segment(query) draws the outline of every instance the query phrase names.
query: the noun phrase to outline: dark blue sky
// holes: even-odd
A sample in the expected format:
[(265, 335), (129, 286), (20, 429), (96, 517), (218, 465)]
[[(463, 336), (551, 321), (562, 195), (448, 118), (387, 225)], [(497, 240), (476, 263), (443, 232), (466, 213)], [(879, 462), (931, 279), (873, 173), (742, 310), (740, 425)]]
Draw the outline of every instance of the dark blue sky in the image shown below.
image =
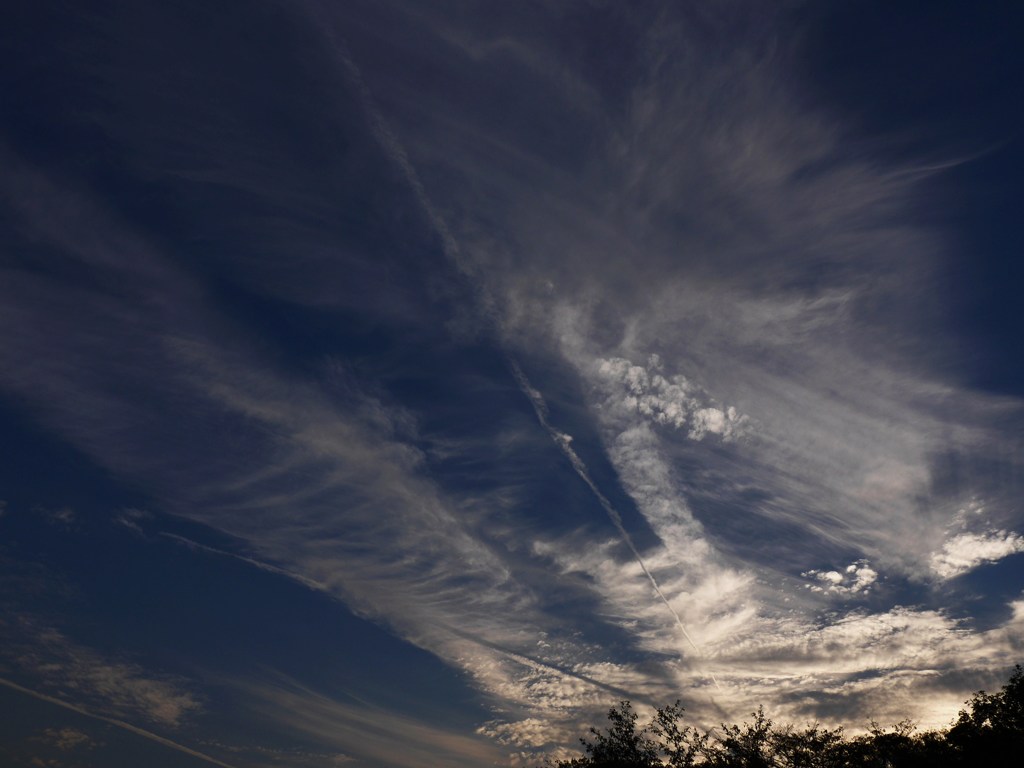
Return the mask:
[(1020, 201), (1024, 196), (1024, 16), (1015, 3), (878, 3), (310, 2), (8, 2), (0, 13), (0, 699), (0, 758), (10, 765), (432, 766), (530, 765), (574, 748), (577, 735), (622, 697), (644, 709), (681, 699), (696, 725), (739, 720), (760, 703), (778, 719), (861, 726), (911, 717), (927, 727), (946, 726), (970, 692), (1004, 680), (1024, 639), (1024, 378)]

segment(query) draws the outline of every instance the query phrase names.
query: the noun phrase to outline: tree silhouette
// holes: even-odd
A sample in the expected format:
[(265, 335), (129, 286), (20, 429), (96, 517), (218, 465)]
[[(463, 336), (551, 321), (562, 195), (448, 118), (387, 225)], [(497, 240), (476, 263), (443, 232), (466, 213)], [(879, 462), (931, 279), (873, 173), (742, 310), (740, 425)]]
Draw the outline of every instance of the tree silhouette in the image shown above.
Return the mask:
[(1018, 664), (1009, 680), (998, 693), (988, 694), (983, 690), (976, 693), (968, 703), (970, 710), (961, 710), (957, 721), (948, 732), (947, 740), (957, 751), (962, 760), (976, 760), (978, 764), (1001, 760), (1006, 756), (1016, 753), (1019, 758), (1024, 752), (1024, 669)]
[(611, 708), (608, 713), (609, 726), (603, 732), (591, 727), (590, 732), (593, 737), (593, 741), (581, 738), (587, 757), (582, 760), (558, 764), (589, 766), (597, 768), (649, 768), (660, 765), (658, 744), (647, 736), (648, 728), (637, 730), (637, 716), (628, 700), (624, 700), (616, 707)]
[(791, 725), (776, 726), (759, 707), (751, 721), (702, 732), (683, 723), (684, 709), (678, 703), (658, 709), (649, 724), (638, 728), (638, 717), (627, 699), (608, 710), (609, 725), (602, 729), (590, 727), (590, 738), (581, 738), (585, 756), (554, 763), (554, 768), (944, 768), (989, 767), (1018, 764), (1024, 754), (1024, 671), (1019, 664), (999, 693), (976, 692), (949, 730), (917, 732), (913, 723), (907, 719), (886, 730), (873, 721), (867, 734), (847, 739), (842, 728), (830, 729), (813, 724), (799, 730)]

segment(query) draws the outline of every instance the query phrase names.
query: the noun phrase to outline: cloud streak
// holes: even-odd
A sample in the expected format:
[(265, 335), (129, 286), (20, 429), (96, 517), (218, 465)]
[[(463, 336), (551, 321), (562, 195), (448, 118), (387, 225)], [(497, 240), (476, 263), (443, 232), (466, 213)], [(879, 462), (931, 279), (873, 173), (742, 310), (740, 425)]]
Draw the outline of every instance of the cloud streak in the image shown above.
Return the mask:
[(219, 766), (223, 768), (236, 768), (230, 764), (127, 722), (91, 712), (86, 709), (54, 697), (31, 690), (11, 681), (0, 678), (0, 684), (10, 689), (44, 702), (57, 706), (95, 720), (106, 723), (160, 745), (190, 756), (210, 764)]
[[(623, 523), (621, 516), (599, 489), (591, 477), (584, 463), (571, 446), (572, 437), (557, 430), (549, 423), (547, 406), (539, 392), (532, 387), (517, 363), (511, 362), (512, 368), (515, 377), (521, 388), (528, 396), (540, 423), (573, 466), (574, 470), (591, 491), (616, 528), (620, 536), (630, 550), (659, 600), (665, 605), (685, 639), (699, 658), (702, 653), (686, 629), (680, 617), (661, 589), (656, 579), (649, 569)], [(717, 684), (713, 674), (709, 674), (713, 681)]]
[[(14, 256), (0, 287), (0, 349), (0, 385), (32, 423), (73, 446), (107, 474), (145, 492), (154, 511), (201, 523), (187, 535), (162, 531), (185, 558), (227, 557), (329, 596), (436, 658), (472, 686), (486, 719), (460, 734), (401, 715), (420, 764), (443, 752), (456, 762), (495, 758), (489, 738), (527, 764), (539, 750), (572, 742), (574, 729), (616, 697), (652, 704), (684, 697), (696, 719), (730, 718), (761, 702), (786, 717), (918, 715), (938, 723), (973, 685), (953, 673), (990, 675), (1021, 642), (1019, 585), (1002, 585), (993, 628), (975, 629), (959, 578), (1021, 551), (1019, 400), (976, 393), (955, 378), (937, 338), (955, 244), (916, 214), (931, 202), (928, 181), (949, 164), (884, 159), (808, 92), (801, 51), (786, 15), (740, 2), (720, 7), (515, 6), (492, 18), (492, 8), (308, 3), (275, 10), (274, 46), (257, 45), (245, 26), (167, 10), (139, 11), (129, 36), (116, 19), (98, 20), (112, 64), (84, 69), (120, 97), (95, 119), (138, 199), (120, 199), (74, 164), (42, 167), (7, 149), (0, 189)], [(258, 716), (327, 746), (312, 755), (348, 754), (361, 728), (374, 730), (367, 758), (390, 762), (395, 752), (371, 717), (384, 714), (294, 681), (251, 685)], [(64, 674), (131, 720), (142, 717), (166, 727), (210, 715), (194, 697), (131, 666), (65, 657)], [(81, 533), (89, 516), (74, 498), (51, 508), (52, 536)], [(117, 512), (142, 547), (150, 521)], [(238, 553), (203, 539), (202, 525), (239, 542)], [(168, 29), (167, 48), (137, 44)], [(914, 710), (933, 691), (941, 705)]]
[[(937, 577), (933, 558), (943, 551), (945, 511), (983, 488), (999, 497), (997, 515), (1016, 520), (1009, 486), (946, 486), (939, 456), (971, 456), (985, 443), (1004, 445), (997, 412), (1019, 412), (1019, 404), (987, 398), (942, 379), (930, 344), (918, 333), (937, 312), (929, 294), (950, 246), (934, 232), (903, 222), (927, 194), (925, 184), (943, 164), (880, 165), (846, 150), (848, 137), (834, 115), (808, 108), (788, 86), (794, 54), (772, 32), (779, 20), (766, 11), (763, 25), (733, 29), (729, 17), (665, 10), (630, 29), (642, 33), (623, 110), (615, 111), (608, 93), (597, 92), (608, 130), (593, 142), (581, 172), (568, 157), (544, 157), (527, 129), (485, 136), (490, 115), (462, 102), (445, 85), (411, 93), (386, 73), (375, 74), (373, 53), (361, 51), (364, 84), (391, 99), (379, 108), (431, 211), (460, 250), (485, 266), (471, 273), (493, 300), (501, 333), (516, 357), (527, 361), (539, 347), (553, 379), (577, 377), (584, 400), (578, 410), (594, 420), (618, 478), (664, 546), (643, 558), (668, 602), (701, 594), (688, 623), (712, 621), (723, 631), (709, 647), (718, 670), (724, 657), (739, 665), (724, 638), (742, 648), (763, 633), (773, 633), (794, 610), (814, 627), (825, 602), (868, 601), (870, 615), (885, 617), (906, 584), (929, 584)], [(569, 542), (548, 541), (535, 547), (566, 570), (593, 578), (604, 604), (621, 606), (623, 617), (637, 614), (625, 585), (638, 574), (568, 552)], [(606, 501), (564, 433), (554, 428), (537, 386), (519, 373), (516, 384), (532, 402), (538, 421), (603, 507)], [(522, 38), (514, 54), (539, 61), (550, 42), (540, 33)], [(450, 24), (424, 13), (417, 22), (450, 41)], [(451, 71), (452, 82), (471, 83), (474, 75)], [(724, 55), (713, 40), (732, 40)], [(468, 141), (451, 147), (453, 131)], [(996, 449), (1003, 462), (1013, 451)]]

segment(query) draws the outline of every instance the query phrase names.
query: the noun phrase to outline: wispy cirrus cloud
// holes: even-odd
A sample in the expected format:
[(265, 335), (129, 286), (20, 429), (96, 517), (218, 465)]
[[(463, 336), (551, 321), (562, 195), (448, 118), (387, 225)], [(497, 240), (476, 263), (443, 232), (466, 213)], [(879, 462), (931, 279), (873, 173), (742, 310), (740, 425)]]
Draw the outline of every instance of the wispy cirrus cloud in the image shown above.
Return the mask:
[(138, 718), (153, 724), (174, 729), (203, 710), (201, 701), (184, 681), (168, 675), (153, 674), (135, 663), (111, 658), (73, 641), (54, 628), (38, 625), (27, 616), (0, 626), (6, 639), (5, 665), (23, 675), (39, 679), (43, 688), (64, 699), (82, 702), (99, 712), (122, 718)]
[[(0, 286), (0, 382), (37, 420), (124, 481), (143, 487), (161, 510), (198, 521), (240, 542), (239, 552), (176, 538), (199, 555), (229, 556), (351, 606), (444, 661), (477, 690), (492, 716), (478, 732), (529, 762), (541, 750), (574, 742), (574, 731), (616, 697), (647, 705), (683, 698), (709, 723), (760, 703), (794, 716), (918, 715), (937, 723), (971, 686), (950, 671), (958, 666), (987, 675), (1020, 640), (1019, 609), (984, 633), (954, 619), (933, 586), (1020, 550), (1020, 443), (1007, 429), (1021, 404), (964, 389), (946, 373), (929, 328), (951, 244), (910, 215), (928, 200), (926, 182), (937, 166), (874, 156), (851, 136), (850, 126), (801, 92), (799, 50), (776, 11), (737, 4), (722, 8), (565, 6), (510, 10), (500, 29), (471, 8), (308, 4), (282, 9), (280, 33), (300, 40), (313, 83), (285, 75), (257, 96), (238, 84), (280, 74), (263, 57), (220, 54), (219, 30), (157, 8), (132, 23), (189, 30), (175, 47), (137, 46), (150, 37), (110, 33), (111, 80), (120, 111), (94, 117), (104, 135), (117, 142), (156, 200), (174, 200), (173, 225), (5, 153), (4, 203), (24, 253), (59, 257), (40, 270), (27, 256)], [(254, 708), (325, 746), (310, 761), (344, 760), (369, 731), (367, 756), (387, 763), (398, 757), (373, 719), (389, 715), (292, 684), (252, 685)], [(79, 655), (59, 667), (82, 694), (170, 727), (202, 714), (197, 697), (130, 666)], [(400, 759), (492, 760), (498, 752), (478, 738), (396, 719), (413, 751)], [(950, 511), (983, 496), (989, 500), (984, 526), (949, 528)], [(942, 706), (915, 710), (921, 691), (939, 691)]]
[[(554, 650), (538, 650), (534, 639), (538, 628), (557, 636), (571, 633), (564, 621), (547, 612), (533, 585), (510, 560), (510, 547), (518, 545), (517, 530), (486, 532), (489, 494), (472, 494), (466, 502), (449, 495), (429, 477), (427, 454), (400, 431), (408, 429), (409, 413), (330, 386), (331, 381), (291, 378), (245, 350), (248, 341), (229, 330), (231, 322), (205, 301), (192, 277), (161, 265), (162, 253), (121, 233), (123, 227), (95, 205), (43, 180), (38, 188), (65, 206), (90, 209), (88, 242), (142, 254), (164, 278), (158, 307), (147, 304), (147, 285), (105, 251), (74, 250), (75, 256), (125, 286), (124, 296), (97, 294), (94, 309), (73, 319), (56, 310), (49, 323), (30, 322), (33, 296), (60, 296), (64, 288), (40, 276), (24, 276), (36, 289), (8, 295), (7, 308), (30, 333), (4, 344), (2, 352), (14, 364), (6, 369), (5, 386), (31, 401), (41, 417), (108, 469), (146, 484), (169, 510), (206, 523), (247, 543), (249, 562), (337, 597), (359, 613), (390, 626), (407, 639), (466, 671), (490, 700), (529, 711), (577, 710), (582, 704), (571, 692), (586, 690), (595, 706), (607, 695), (607, 686), (571, 671), (581, 658), (605, 659), (599, 648), (564, 641)], [(120, 693), (116, 705), (127, 711), (142, 709), (165, 724), (177, 722), (191, 706), (134, 676), (131, 667), (59, 665), (62, 677), (85, 680), (75, 689), (83, 696)], [(30, 348), (54, 344), (76, 352), (44, 361), (29, 355)], [(107, 368), (82, 366), (81, 357), (107, 354), (117, 349), (117, 363)], [(211, 433), (203, 423), (214, 414), (233, 423), (229, 432)], [(152, 404), (175, 399), (177, 419), (160, 419)], [(139, 417), (151, 426), (146, 434), (135, 429)], [(448, 460), (462, 448), (448, 441)], [(165, 447), (187, 447), (170, 458)], [(133, 394), (124, 397), (125, 381), (132, 382)], [(208, 321), (202, 328), (193, 323), (199, 315)]]
[(235, 768), (232, 765), (183, 744), (122, 720), (93, 712), (86, 708), (62, 699), (35, 691), (0, 677), (0, 686), (4, 687), (30, 697), (76, 713), (76, 714), (103, 722), (147, 740), (205, 762), (225, 768)]
[[(943, 511), (983, 487), (1000, 498), (998, 515), (1017, 520), (1010, 489), (979, 475), (974, 486), (949, 487), (940, 457), (984, 453), (1017, 468), (997, 413), (1019, 413), (1021, 404), (973, 393), (946, 379), (924, 328), (936, 315), (935, 287), (950, 247), (937, 232), (909, 223), (936, 164), (874, 162), (849, 149), (847, 129), (828, 111), (811, 109), (790, 84), (796, 54), (771, 33), (778, 19), (765, 11), (760, 25), (738, 25), (730, 15), (664, 10), (656, 20), (633, 19), (643, 39), (630, 60), (632, 87), (618, 103), (596, 91), (605, 120), (580, 169), (577, 155), (543, 156), (528, 127), (487, 135), (488, 114), (441, 85), (411, 92), (376, 68), (372, 51), (354, 51), (393, 142), (431, 213), (495, 306), (502, 332), (530, 370), (530, 351), (541, 348), (548, 375), (519, 382), (535, 404), (568, 379), (579, 385), (583, 402), (557, 404), (563, 412), (596, 425), (616, 477), (591, 480), (599, 490), (619, 483), (662, 544), (640, 554), (662, 590), (691, 627), (713, 627), (714, 664), (742, 664), (729, 653), (760, 633), (784, 632), (794, 611), (803, 617), (792, 626), (845, 629), (844, 620), (819, 618), (822, 598), (874, 600), (858, 626), (899, 616), (900, 583), (930, 584), (945, 543)], [(569, 551), (571, 544), (547, 541), (534, 548), (570, 573), (585, 573), (621, 624), (646, 642), (659, 634), (657, 617), (644, 615), (650, 597), (634, 566), (598, 549), (592, 559)], [(937, 608), (908, 609), (911, 623), (942, 625), (943, 643), (976, 642)], [(862, 662), (857, 675), (908, 660), (893, 649)], [(568, 449), (568, 431), (547, 406), (538, 415)], [(419, 13), (418, 22), (450, 44), (449, 24)], [(524, 36), (514, 50), (547, 50), (543, 32)], [(792, 686), (810, 691), (820, 679), (788, 677)], [(477, 73), (452, 69), (452, 82), (471, 83)], [(454, 148), (445, 140), (454, 132), (474, 139)], [(1014, 546), (1007, 531), (991, 551)], [(717, 34), (733, 42), (727, 49), (713, 47)], [(663, 637), (651, 645), (678, 653)], [(459, 50), (483, 51), (460, 38)]]
[(324, 746), (335, 745), (340, 752), (329, 757), (327, 764), (346, 764), (354, 760), (398, 766), (420, 766), (426, 761), (455, 766), (471, 766), (501, 760), (501, 754), (490, 741), (475, 736), (429, 727), (418, 721), (392, 712), (383, 711), (358, 701), (344, 701), (324, 695), (287, 679), (273, 681), (253, 682), (245, 685), (248, 709), (276, 724), (283, 724), (298, 734), (303, 734)]

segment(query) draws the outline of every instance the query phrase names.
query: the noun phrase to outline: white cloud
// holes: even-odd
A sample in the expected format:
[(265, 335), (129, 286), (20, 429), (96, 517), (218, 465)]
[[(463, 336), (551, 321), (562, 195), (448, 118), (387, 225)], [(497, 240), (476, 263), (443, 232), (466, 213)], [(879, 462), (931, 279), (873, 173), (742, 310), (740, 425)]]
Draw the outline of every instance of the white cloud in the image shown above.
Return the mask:
[[(903, 667), (923, 672), (961, 662), (986, 670), (1011, 645), (1007, 637), (969, 632), (935, 610), (899, 609), (822, 618), (805, 592), (862, 596), (883, 572), (956, 574), (1020, 546), (1020, 536), (1001, 530), (960, 534), (943, 543), (921, 503), (941, 487), (932, 462), (943, 450), (973, 452), (994, 434), (989, 403), (929, 378), (925, 344), (898, 337), (930, 290), (938, 244), (934, 235), (897, 223), (916, 204), (910, 175), (846, 151), (841, 124), (804, 107), (779, 56), (752, 40), (718, 47), (711, 13), (706, 39), (667, 5), (664, 18), (640, 30), (634, 89), (605, 103), (579, 62), (567, 61), (559, 77), (597, 113), (591, 152), (584, 160), (546, 156), (531, 144), (536, 135), (495, 135), (487, 118), (468, 112), (458, 77), (481, 71), (471, 65), (432, 79), (453, 92), (381, 90), (407, 96), (378, 107), (370, 92), (387, 74), (360, 76), (348, 51), (343, 64), (357, 80), (373, 129), (408, 181), (451, 262), (474, 283), (480, 316), (496, 321), (509, 344), (553, 350), (586, 386), (581, 412), (594, 417), (616, 477), (657, 539), (642, 553), (672, 610), (687, 624), (706, 659), (694, 659), (637, 565), (592, 533), (581, 542), (546, 538), (544, 529), (494, 523), (500, 484), (467, 503), (432, 478), (426, 454), (401, 433), (409, 415), (373, 397), (344, 405), (319, 383), (281, 374), (224, 324), (195, 281), (90, 201), (35, 178), (19, 184), (35, 192), (14, 203), (38, 237), (122, 289), (114, 298), (20, 273), (2, 290), (2, 324), (26, 330), (0, 340), (0, 380), (100, 463), (152, 492), (174, 510), (244, 539), (253, 550), (248, 562), (323, 590), (467, 673), (488, 700), (515, 711), (487, 731), (517, 747), (537, 746), (540, 719), (563, 724), (622, 689), (668, 700), (679, 691), (701, 696), (711, 670), (737, 707), (825, 689), (850, 697), (873, 683), (849, 678), (883, 670), (876, 691)], [(194, 695), (133, 665), (80, 655), (57, 664), (82, 690), (171, 727), (199, 710)], [(787, 595), (786, 563), (750, 551), (747, 564), (727, 556), (730, 519), (716, 538), (709, 529), (732, 514), (755, 543), (769, 524), (790, 526), (810, 548), (825, 542), (871, 558), (834, 570), (804, 570), (812, 588)], [(545, 594), (566, 584), (585, 591), (643, 662), (619, 663), (543, 602)], [(475, 62), (505, 51), (542, 79), (548, 61), (566, 61), (558, 47), (533, 39), (482, 42), (423, 11), (417, 33), (451, 41)], [(277, 714), (296, 706), (295, 723), (329, 739), (332, 718), (340, 715), (357, 736), (367, 717), (318, 698), (264, 690)], [(554, 566), (530, 575), (514, 563), (525, 539)], [(238, 428), (234, 435), (191, 433), (211, 412)], [(424, 755), (447, 739), (419, 733)], [(155, 445), (186, 446), (171, 457), (148, 450)], [(695, 512), (698, 491), (718, 506)], [(477, 744), (458, 743), (458, 754), (476, 754)], [(164, 401), (176, 408), (156, 424)], [(551, 426), (567, 453), (569, 436)], [(795, 557), (829, 558), (791, 548)], [(141, 390), (141, 406), (124, 396)]]
[[(815, 547), (862, 553), (865, 559), (836, 570), (805, 571), (815, 587), (836, 595), (866, 595), (884, 572), (925, 579), (939, 534), (921, 504), (938, 486), (932, 462), (943, 451), (972, 450), (989, 435), (985, 400), (934, 381), (926, 369), (932, 344), (891, 343), (926, 302), (941, 244), (935, 234), (901, 224), (901, 214), (919, 203), (914, 186), (924, 177), (847, 151), (843, 126), (826, 113), (810, 111), (784, 75), (785, 56), (762, 44), (770, 34), (717, 51), (712, 38), (728, 24), (711, 13), (707, 39), (696, 36), (685, 18), (668, 11), (646, 30), (628, 110), (607, 112), (606, 152), (590, 152), (582, 170), (536, 152), (529, 134), (487, 135), (483, 119), (442, 87), (410, 93), (366, 65), (371, 91), (403, 94), (400, 106), (384, 105), (372, 118), (390, 120), (384, 143), (395, 152), (454, 262), (474, 279), (527, 368), (530, 348), (556, 349), (584, 385), (586, 411), (596, 422), (617, 479), (660, 541), (641, 553), (659, 584), (725, 681), (745, 666), (730, 650), (774, 633), (831, 634), (793, 686), (809, 693), (827, 671), (843, 631), (854, 632), (853, 643), (869, 643), (866, 627), (893, 624), (892, 634), (903, 638), (899, 615), (842, 626), (843, 617), (820, 617), (810, 589), (789, 593), (788, 560), (816, 557)], [(630, 633), (640, 647), (680, 659), (682, 642), (634, 563), (616, 560), (613, 544), (581, 547), (539, 536), (534, 551), (557, 563), (565, 575), (586, 574), (606, 618)], [(718, 502), (705, 516), (742, 517), (751, 541), (748, 564), (729, 561), (688, 501), (699, 495)], [(796, 535), (788, 559), (758, 554), (758, 525)], [(942, 627), (932, 636), (973, 640), (938, 614), (922, 611), (910, 624)], [(425, 15), (424, 28), (450, 41), (450, 26)], [(887, 662), (882, 655), (863, 658), (853, 675)], [(685, 664), (684, 687), (692, 691), (697, 673)], [(458, 49), (481, 53), (459, 33)], [(780, 694), (767, 684), (757, 690), (767, 700)], [(545, 50), (542, 38), (517, 45)], [(786, 679), (783, 664), (765, 678)], [(470, 138), (451, 151), (452, 134)], [(634, 669), (634, 686), (643, 687), (644, 672)], [(677, 373), (667, 374), (656, 350)], [(538, 684), (553, 703), (559, 695)], [(467, 75), (452, 69), (452, 83)]]
[(806, 585), (812, 591), (834, 595), (849, 596), (868, 593), (878, 577), (878, 573), (873, 569), (866, 560), (858, 560), (844, 568), (842, 572), (834, 570), (827, 571), (814, 569), (801, 573), (804, 578), (812, 579), (813, 583)]
[(1013, 554), (1024, 552), (1024, 536), (1003, 530), (991, 530), (983, 533), (966, 532), (958, 534), (945, 541), (941, 551), (934, 553), (931, 558), (931, 565), (936, 575), (943, 579), (950, 579), (963, 574), (981, 565), (995, 562)]
[(660, 358), (651, 354), (647, 367), (636, 365), (623, 358), (609, 358), (597, 362), (597, 372), (607, 394), (605, 404), (611, 408), (634, 412), (655, 423), (680, 428), (687, 427), (690, 439), (699, 441), (711, 433), (729, 441), (741, 434), (748, 417), (739, 414), (734, 407), (718, 407), (711, 404), (710, 399), (681, 374), (665, 376)]
[(533, 718), (527, 718), (516, 722), (489, 721), (478, 728), (478, 732), (496, 740), (499, 744), (515, 746), (519, 748), (528, 747), (536, 748), (559, 742), (564, 736), (564, 723), (553, 722), (547, 719)]
[[(728, 687), (735, 708), (760, 702), (791, 702), (785, 705), (775, 704), (777, 715), (791, 721), (814, 718), (858, 729), (871, 717), (881, 722), (895, 722), (913, 712), (922, 728), (946, 727), (970, 693), (962, 688), (964, 674), (985, 680), (994, 670), (1001, 675), (1024, 638), (1024, 625), (1019, 604), (1014, 602), (1012, 618), (1003, 625), (984, 632), (973, 632), (940, 611), (900, 607), (880, 612), (858, 611), (823, 623), (791, 615), (759, 623), (725, 649)], [(914, 705), (919, 700), (927, 700), (927, 706)]]

